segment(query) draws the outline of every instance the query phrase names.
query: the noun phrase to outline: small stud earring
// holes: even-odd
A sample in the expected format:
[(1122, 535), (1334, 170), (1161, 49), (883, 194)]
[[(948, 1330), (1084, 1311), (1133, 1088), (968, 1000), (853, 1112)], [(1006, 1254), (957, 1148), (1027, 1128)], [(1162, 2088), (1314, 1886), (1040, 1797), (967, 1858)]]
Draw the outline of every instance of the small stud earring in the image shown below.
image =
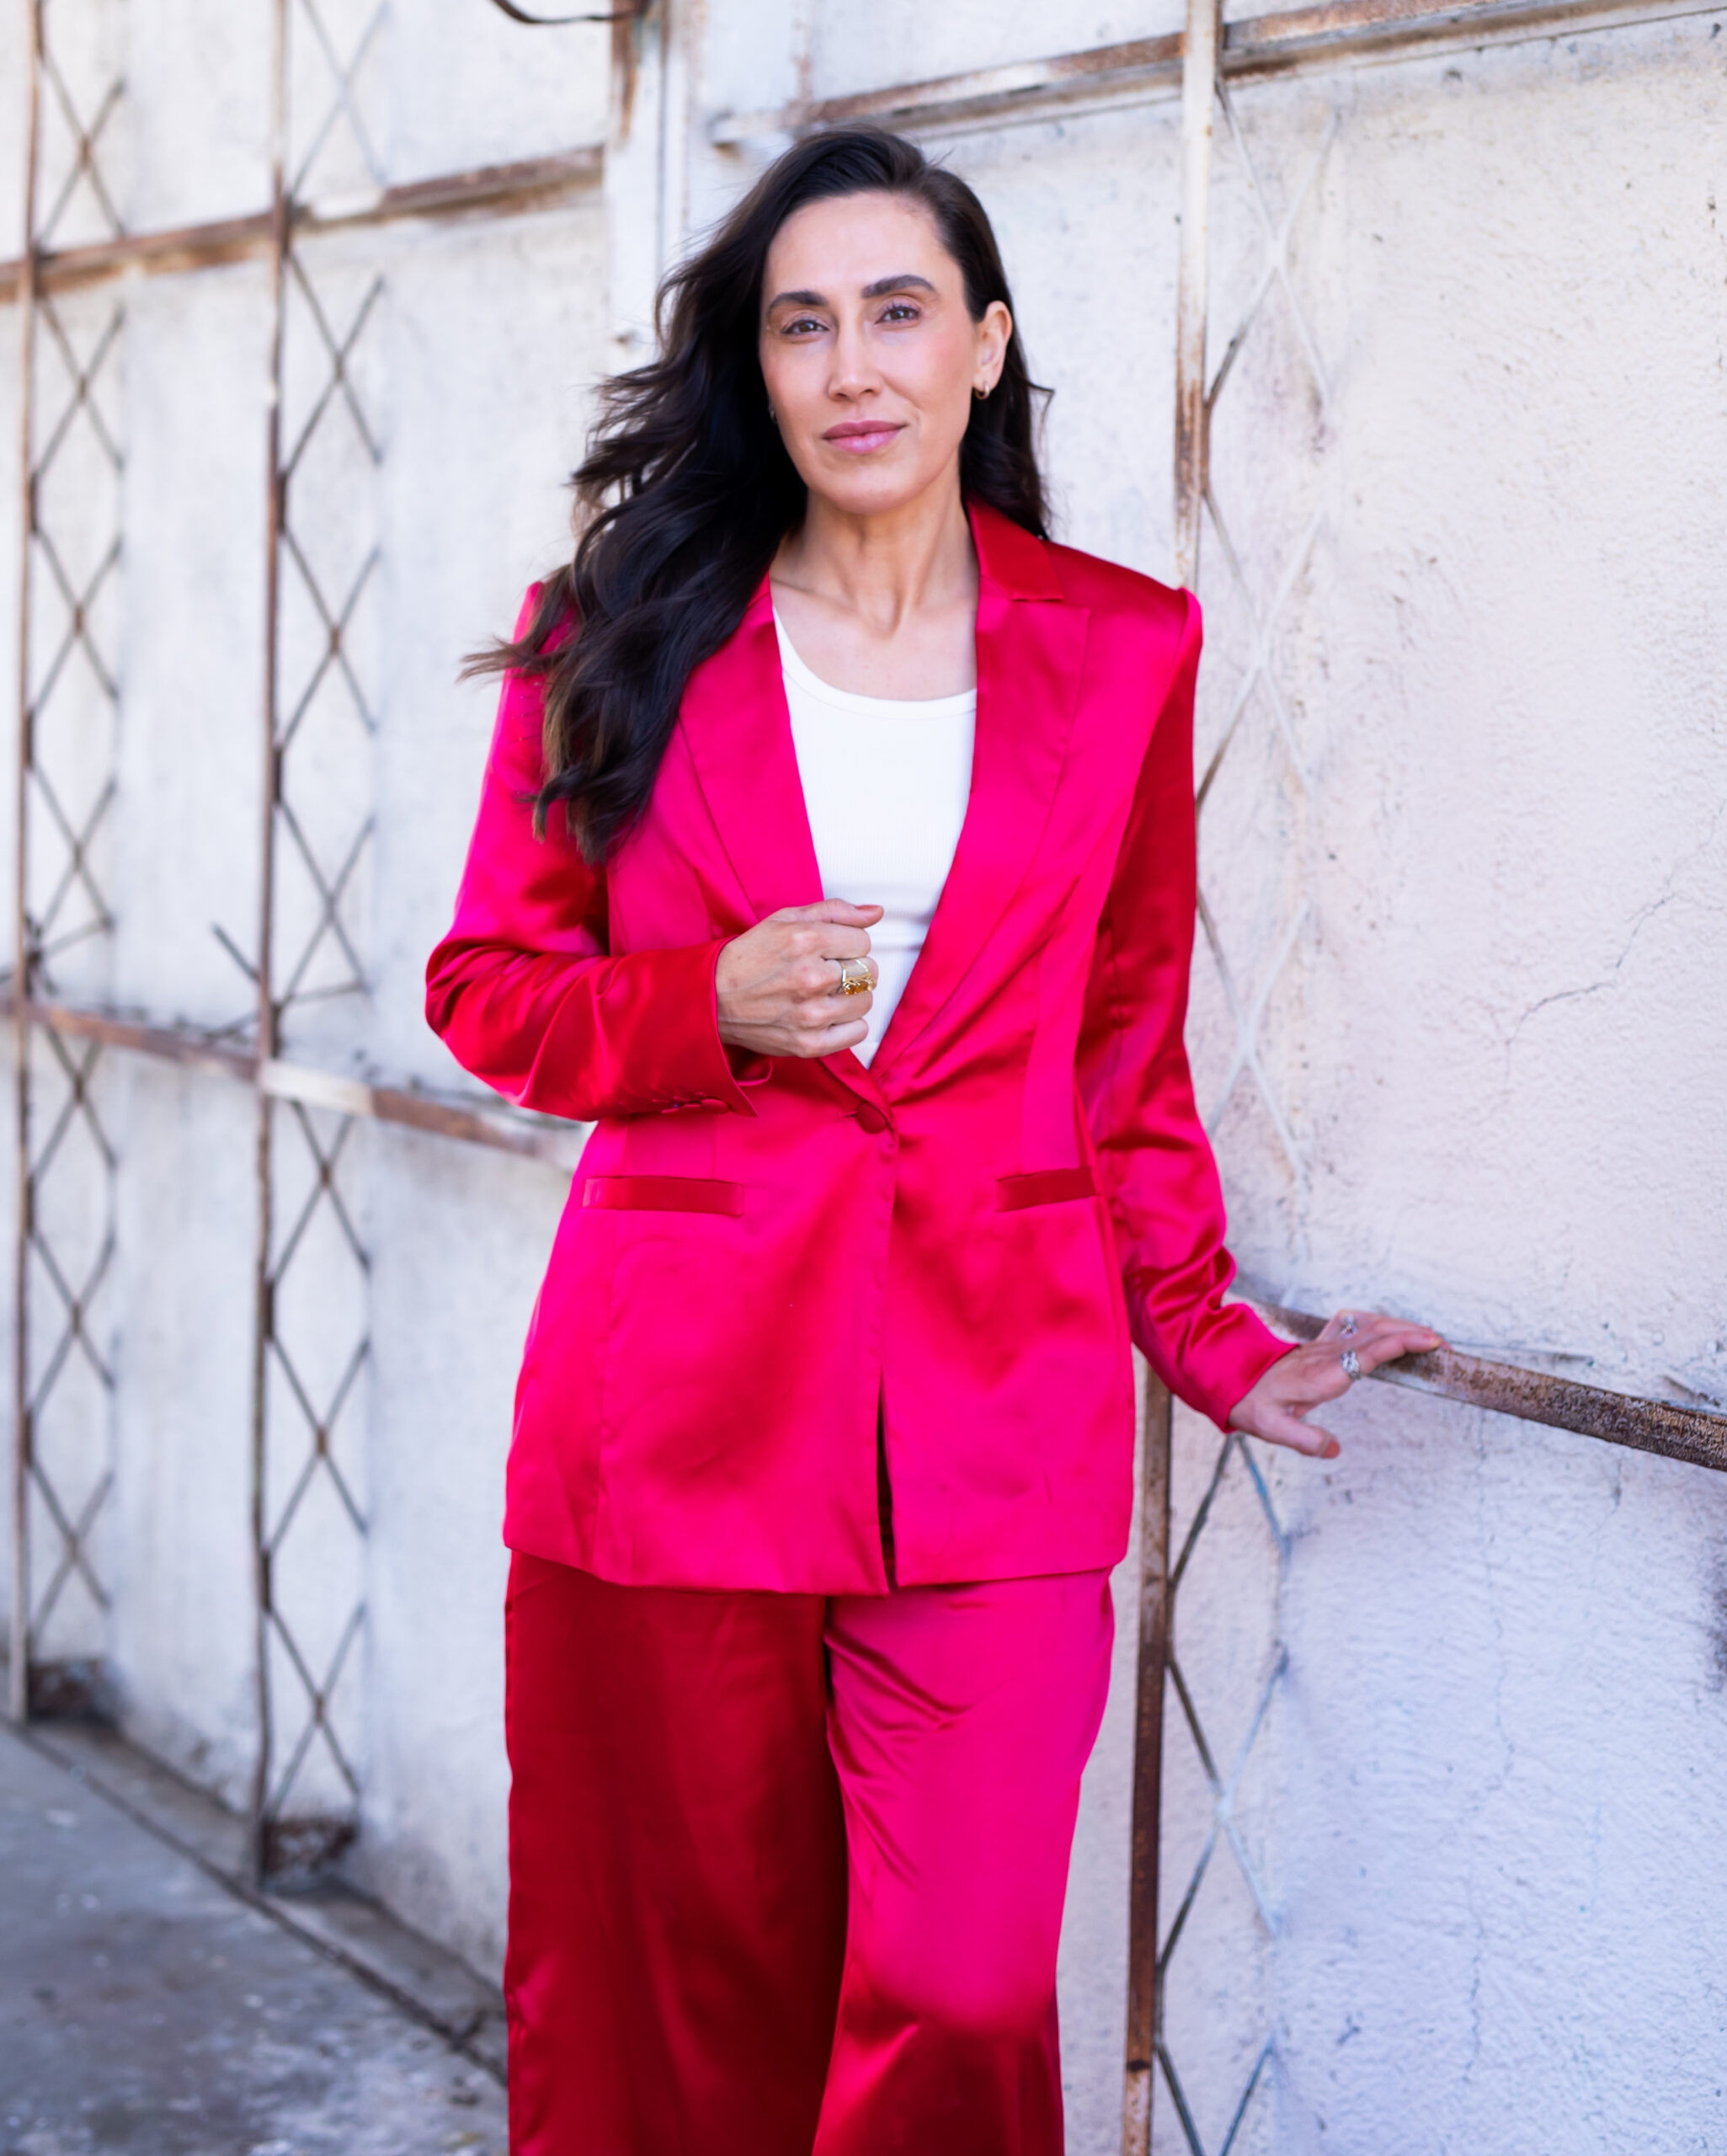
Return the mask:
[(980, 402), (986, 401), (990, 392), (989, 385), (974, 385), (973, 394), (975, 400)]

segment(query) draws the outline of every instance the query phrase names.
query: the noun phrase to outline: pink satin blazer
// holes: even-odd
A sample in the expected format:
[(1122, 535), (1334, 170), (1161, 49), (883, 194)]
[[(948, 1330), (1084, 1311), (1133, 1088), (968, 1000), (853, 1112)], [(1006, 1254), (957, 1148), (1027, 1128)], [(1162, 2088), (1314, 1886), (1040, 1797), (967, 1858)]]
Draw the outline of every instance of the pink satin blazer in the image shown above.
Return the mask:
[(557, 816), (537, 842), (527, 801), (541, 778), (540, 691), (528, 680), (507, 680), (453, 926), (429, 961), (428, 1018), (465, 1068), (528, 1108), (594, 1123), (530, 1326), (516, 1398), (504, 1536), (510, 1546), (629, 1583), (829, 1593), (884, 1592), (876, 1475), (878, 1402), (883, 1412), (899, 1580), (912, 1585), (1106, 1567), (1128, 1540), (1134, 1417), (1130, 1337), (1175, 1392), (1220, 1422), (1284, 1348), (1247, 1309), (1220, 1300), (1232, 1275), (1218, 1179), (1192, 1095), (1182, 1040), (1196, 903), (1191, 719), (1201, 622), (1191, 597), (973, 510), (980, 574), (974, 775), (962, 838), (925, 943), (872, 1065), (734, 1056), (717, 1037), (713, 974), (721, 946), (771, 911), (823, 896), (799, 780), (766, 582), (728, 643), (691, 677), (647, 817), (603, 871), (586, 867)]

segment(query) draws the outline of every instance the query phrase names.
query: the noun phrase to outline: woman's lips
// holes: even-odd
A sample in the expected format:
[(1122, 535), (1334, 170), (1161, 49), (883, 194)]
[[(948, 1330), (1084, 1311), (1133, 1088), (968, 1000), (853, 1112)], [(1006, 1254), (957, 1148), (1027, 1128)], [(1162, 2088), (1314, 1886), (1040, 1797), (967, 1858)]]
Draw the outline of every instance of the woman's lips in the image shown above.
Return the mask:
[(855, 455), (866, 454), (883, 446), (893, 440), (903, 429), (900, 424), (881, 423), (846, 425), (830, 430), (823, 438), (834, 448)]

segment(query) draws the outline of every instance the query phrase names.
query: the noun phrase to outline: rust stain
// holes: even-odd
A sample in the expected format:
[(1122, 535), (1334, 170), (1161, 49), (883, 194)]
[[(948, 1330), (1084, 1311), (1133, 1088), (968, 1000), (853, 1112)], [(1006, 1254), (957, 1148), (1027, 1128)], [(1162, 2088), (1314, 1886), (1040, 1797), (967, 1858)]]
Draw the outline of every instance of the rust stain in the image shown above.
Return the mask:
[[(1633, 1449), (1727, 1472), (1727, 1417), (1643, 1396), (1620, 1394), (1511, 1364), (1497, 1363), (1443, 1348), (1430, 1353), (1401, 1358), (1370, 1373), (1374, 1379)], [(1250, 1295), (1248, 1299), (1276, 1328), (1298, 1340), (1312, 1340), (1323, 1327), (1323, 1319)]]

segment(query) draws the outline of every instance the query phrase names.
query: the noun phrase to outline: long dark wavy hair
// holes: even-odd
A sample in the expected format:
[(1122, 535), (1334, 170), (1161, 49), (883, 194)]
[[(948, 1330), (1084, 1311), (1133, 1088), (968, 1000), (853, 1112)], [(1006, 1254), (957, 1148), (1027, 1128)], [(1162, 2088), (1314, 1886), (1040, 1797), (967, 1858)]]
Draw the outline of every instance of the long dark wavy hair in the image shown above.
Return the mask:
[[(770, 417), (757, 351), (762, 286), (770, 243), (792, 213), (817, 200), (879, 191), (925, 204), (962, 275), (968, 312), (978, 321), (994, 301), (1013, 307), (993, 227), (973, 189), (900, 136), (861, 126), (813, 136), (783, 153), (696, 253), (667, 276), (656, 306), (660, 357), (603, 383), (600, 416), (573, 481), (578, 537), (573, 561), (547, 580), (525, 633), (474, 656), (469, 673), (515, 670), (545, 680), (544, 782), (534, 807), (538, 833), (555, 803), (590, 862), (605, 860), (646, 810), (690, 675), (733, 632), (783, 539), (802, 522), (807, 492)], [(1035, 448), (1036, 399), (1047, 394), (1031, 382), (1016, 328), (998, 383), (986, 401), (974, 403), (960, 454), (962, 490), (1040, 536), (1047, 536), (1047, 501)]]

